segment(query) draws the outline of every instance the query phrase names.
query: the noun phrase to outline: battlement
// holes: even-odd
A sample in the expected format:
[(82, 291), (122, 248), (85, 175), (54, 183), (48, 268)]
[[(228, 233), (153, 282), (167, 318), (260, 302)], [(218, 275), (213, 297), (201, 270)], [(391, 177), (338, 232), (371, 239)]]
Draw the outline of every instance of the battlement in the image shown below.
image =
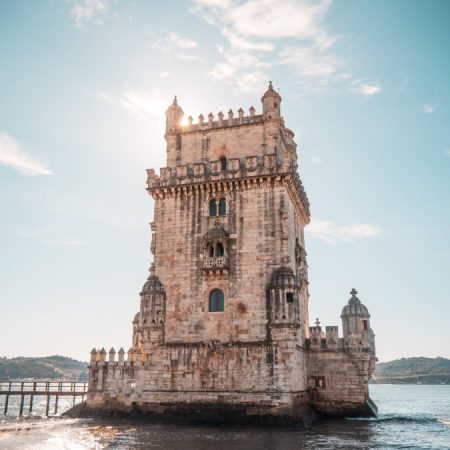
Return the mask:
[(228, 159), (226, 169), (223, 168), (221, 160), (178, 165), (174, 168), (166, 167), (160, 169), (160, 175), (156, 174), (154, 169), (147, 169), (147, 190), (151, 193), (159, 189), (178, 187), (195, 184), (241, 180), (273, 176), (280, 177), (288, 177), (292, 182), (292, 186), (298, 197), (301, 207), (305, 214), (309, 223), (309, 201), (301, 180), (297, 172), (295, 164), (291, 161), (283, 163), (278, 160), (276, 154), (267, 154), (265, 155), (254, 155), (241, 158), (232, 158)]
[(217, 115), (217, 120), (214, 119), (214, 115), (211, 111), (208, 115), (208, 120), (205, 119), (202, 113), (198, 117), (198, 123), (193, 122), (193, 117), (189, 116), (185, 125), (181, 125), (176, 131), (179, 133), (187, 133), (212, 130), (222, 128), (245, 126), (262, 123), (265, 119), (262, 114), (255, 115), (255, 110), (252, 106), (249, 111), (249, 115), (245, 116), (242, 107), (238, 111), (238, 117), (234, 117), (234, 113), (230, 108), (226, 118), (221, 110)]

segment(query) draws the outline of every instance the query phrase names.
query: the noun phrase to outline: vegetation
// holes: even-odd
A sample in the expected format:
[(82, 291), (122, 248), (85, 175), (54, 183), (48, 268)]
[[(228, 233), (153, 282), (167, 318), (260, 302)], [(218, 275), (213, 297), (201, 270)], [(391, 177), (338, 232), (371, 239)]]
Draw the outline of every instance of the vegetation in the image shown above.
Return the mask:
[(373, 383), (404, 384), (450, 384), (450, 360), (445, 358), (437, 357), (439, 358), (412, 357), (414, 358), (403, 358), (385, 363), (378, 363), (374, 373)]
[(88, 381), (88, 371), (87, 367), (88, 363), (78, 361), (71, 358), (56, 355), (45, 357), (34, 357), (0, 358), (0, 380), (5, 381), (9, 380), (40, 379), (58, 379), (72, 381)]

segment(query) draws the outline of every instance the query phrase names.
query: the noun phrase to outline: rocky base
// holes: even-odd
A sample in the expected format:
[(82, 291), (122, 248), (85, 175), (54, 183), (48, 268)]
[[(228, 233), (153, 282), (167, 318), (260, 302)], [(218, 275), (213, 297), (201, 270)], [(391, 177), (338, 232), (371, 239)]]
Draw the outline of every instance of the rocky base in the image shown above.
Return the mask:
[(84, 402), (75, 406), (63, 414), (70, 417), (97, 417), (106, 418), (111, 417), (138, 420), (149, 420), (157, 422), (162, 422), (192, 424), (216, 424), (272, 426), (291, 426), (305, 428), (309, 426), (317, 420), (318, 416), (308, 404), (297, 405), (292, 411), (272, 411), (266, 407), (256, 404), (235, 405), (225, 404), (197, 403), (181, 403), (177, 404), (151, 403), (135, 404), (127, 406), (110, 402), (99, 407), (91, 407)]

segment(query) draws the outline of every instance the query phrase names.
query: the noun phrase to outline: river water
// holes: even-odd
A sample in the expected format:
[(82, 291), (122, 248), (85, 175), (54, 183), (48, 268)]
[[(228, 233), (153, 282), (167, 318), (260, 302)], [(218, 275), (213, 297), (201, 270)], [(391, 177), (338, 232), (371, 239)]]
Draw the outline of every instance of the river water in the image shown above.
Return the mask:
[(384, 448), (407, 449), (450, 449), (450, 385), (370, 385), (371, 397), (379, 407), (379, 417), (375, 419), (346, 419), (320, 422), (305, 430), (286, 428), (266, 428), (230, 426), (189, 426), (148, 423), (136, 423), (124, 421), (52, 418), (26, 417), (19, 420), (12, 409), (8, 417), (0, 416), (0, 449), (69, 449), (124, 449), (211, 450), (258, 450), (325, 449), (367, 449)]

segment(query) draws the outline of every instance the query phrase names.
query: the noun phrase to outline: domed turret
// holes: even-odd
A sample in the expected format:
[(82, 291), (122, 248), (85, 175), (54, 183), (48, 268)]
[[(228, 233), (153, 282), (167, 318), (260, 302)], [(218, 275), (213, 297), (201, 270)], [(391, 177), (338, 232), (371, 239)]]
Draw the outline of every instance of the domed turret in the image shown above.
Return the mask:
[(362, 304), (358, 297), (356, 296), (357, 292), (354, 288), (351, 292), (351, 297), (342, 310), (341, 316), (343, 327), (343, 335), (346, 348), (352, 349), (361, 348), (369, 349), (375, 353), (374, 340), (374, 335), (369, 322), (370, 315), (366, 306)]
[(273, 273), (268, 289), (270, 308), (270, 320), (272, 324), (291, 326), (299, 326), (300, 322), (300, 308), (299, 301), (300, 283), (298, 279), (291, 268), (286, 266), (282, 266)]
[(263, 108), (263, 115), (265, 119), (280, 118), (280, 111), (281, 97), (273, 88), (271, 80), (268, 87), (268, 89), (261, 99), (262, 104)]
[(147, 294), (149, 294), (165, 292), (165, 288), (164, 287), (157, 276), (151, 273), (149, 277), (147, 279), (140, 293), (141, 296)]
[(289, 267), (283, 266), (277, 270), (273, 273), (270, 285), (270, 288), (285, 288), (298, 289), (300, 288), (300, 284), (292, 269)]
[(369, 318), (370, 315), (366, 306), (362, 304), (358, 297), (356, 296), (357, 292), (355, 289), (352, 289), (351, 294), (352, 295), (348, 302), (348, 304), (344, 306), (342, 310), (341, 317), (351, 315), (365, 317)]
[(184, 115), (184, 113), (180, 106), (178, 105), (177, 96), (175, 96), (173, 101), (166, 111), (166, 133), (176, 131), (181, 125), (181, 121)]

